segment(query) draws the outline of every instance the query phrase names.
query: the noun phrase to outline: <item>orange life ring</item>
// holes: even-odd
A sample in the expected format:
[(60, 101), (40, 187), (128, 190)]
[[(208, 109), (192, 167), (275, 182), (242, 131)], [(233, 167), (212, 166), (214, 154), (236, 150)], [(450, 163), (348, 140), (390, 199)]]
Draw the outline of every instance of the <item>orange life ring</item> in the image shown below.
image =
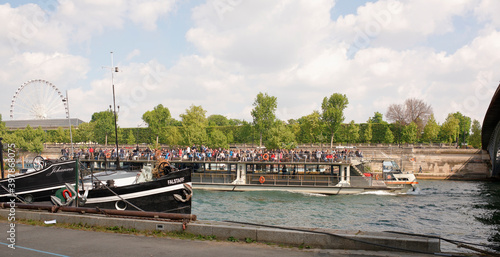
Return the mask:
[(259, 178), (259, 182), (262, 184), (265, 182), (265, 178), (262, 176)]
[(70, 191), (66, 189), (62, 191), (62, 194), (65, 200), (67, 200), (67, 199), (72, 197), (72, 195)]
[(411, 162), (415, 162), (415, 158), (411, 158), (410, 160)]
[(269, 156), (267, 153), (263, 155), (263, 160), (267, 161), (268, 159), (269, 161)]
[(393, 177), (391, 175), (387, 175), (387, 179), (391, 180), (390, 179)]
[(107, 157), (105, 158), (110, 158), (111, 156), (111, 155), (108, 151), (105, 156)]
[(376, 180), (379, 180), (379, 174), (376, 174), (375, 177)]

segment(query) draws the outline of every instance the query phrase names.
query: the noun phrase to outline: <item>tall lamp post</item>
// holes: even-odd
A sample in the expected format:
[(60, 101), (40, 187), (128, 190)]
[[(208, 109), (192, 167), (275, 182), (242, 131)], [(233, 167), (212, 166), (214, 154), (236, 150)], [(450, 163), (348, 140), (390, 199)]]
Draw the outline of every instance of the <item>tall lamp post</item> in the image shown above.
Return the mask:
[(118, 68), (113, 65), (113, 52), (110, 52), (111, 56), (111, 67), (102, 67), (105, 68), (109, 68), (111, 72), (112, 85), (113, 99), (114, 119), (115, 133), (116, 153), (116, 169), (120, 169), (119, 153), (118, 142), (117, 122), (117, 116), (115, 98), (115, 94), (114, 77), (114, 73), (119, 71)]
[(70, 134), (71, 152), (71, 158), (75, 157), (74, 156), (74, 151), (72, 137), (72, 128), (69, 109), (69, 102), (68, 93), (66, 89), (66, 98), (61, 101), (66, 102), (68, 110), (68, 119)]

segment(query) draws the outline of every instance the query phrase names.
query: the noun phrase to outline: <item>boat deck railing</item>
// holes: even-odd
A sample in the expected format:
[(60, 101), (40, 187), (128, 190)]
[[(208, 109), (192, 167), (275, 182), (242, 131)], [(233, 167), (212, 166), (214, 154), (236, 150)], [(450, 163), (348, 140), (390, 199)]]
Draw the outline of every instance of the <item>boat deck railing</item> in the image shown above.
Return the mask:
[[(317, 155), (313, 153), (278, 154), (264, 153), (249, 153), (242, 156), (219, 155), (213, 156), (201, 154), (189, 155), (184, 155), (180, 156), (176, 155), (161, 156), (164, 158), (172, 162), (245, 162), (250, 163), (272, 162), (307, 163), (322, 163), (349, 162), (355, 160), (362, 161), (364, 157), (353, 154), (344, 154), (334, 153)], [(146, 155), (142, 156), (127, 156), (119, 157), (119, 160), (125, 162), (132, 161), (143, 162), (156, 161), (155, 157), (152, 155)], [(104, 155), (97, 155), (91, 158), (87, 155), (79, 157), (81, 161), (95, 161), (99, 162), (106, 161), (116, 161), (116, 155), (111, 156), (108, 158)]]
[(191, 177), (191, 179), (193, 183), (197, 183), (222, 184), (229, 184), (233, 182), (236, 178), (236, 174), (229, 174), (209, 173), (193, 173)]

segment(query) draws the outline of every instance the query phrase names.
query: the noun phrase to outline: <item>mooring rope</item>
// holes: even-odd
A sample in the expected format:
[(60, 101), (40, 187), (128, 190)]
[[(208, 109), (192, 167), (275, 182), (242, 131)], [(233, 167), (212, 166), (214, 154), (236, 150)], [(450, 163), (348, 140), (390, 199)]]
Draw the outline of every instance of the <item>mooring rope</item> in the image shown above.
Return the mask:
[[(94, 176), (93, 172), (90, 172), (91, 176), (95, 179), (102, 185), (112, 193), (126, 203), (131, 205), (133, 207), (140, 211), (144, 212), (145, 211), (130, 202), (119, 195), (110, 188), (104, 183), (95, 176)], [(85, 167), (83, 168), (87, 171), (88, 171)], [(83, 182), (82, 180), (82, 184), (83, 186)]]
[[(340, 238), (358, 242), (383, 248), (391, 249), (395, 250), (415, 253), (433, 255), (442, 256), (459, 257), (464, 255), (457, 255), (445, 253), (434, 252), (430, 252), (415, 250), (407, 249), (380, 244), (367, 241), (354, 238), (348, 237), (327, 232), (307, 230), (306, 229), (292, 228), (278, 226), (270, 225), (257, 224), (245, 222), (231, 221), (223, 221), (225, 222), (229, 222), (231, 223), (247, 225), (264, 227), (280, 229), (286, 230), (303, 232), (320, 234), (327, 235)], [(495, 253), (488, 252), (489, 255), (494, 256), (500, 256), (499, 254)], [(437, 238), (442, 239), (446, 241), (445, 239), (438, 237), (430, 236), (433, 238)], [(412, 234), (415, 236), (419, 236), (416, 234)], [(449, 240), (452, 241), (454, 240)]]

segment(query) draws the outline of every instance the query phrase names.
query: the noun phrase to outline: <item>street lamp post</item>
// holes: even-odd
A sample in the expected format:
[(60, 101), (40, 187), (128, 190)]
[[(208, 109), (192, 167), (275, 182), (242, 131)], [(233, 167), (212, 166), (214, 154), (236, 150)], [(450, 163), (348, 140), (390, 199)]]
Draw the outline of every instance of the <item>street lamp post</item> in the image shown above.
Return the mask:
[(71, 152), (71, 158), (75, 157), (74, 156), (74, 151), (72, 137), (72, 128), (69, 109), (69, 102), (68, 93), (66, 89), (66, 98), (61, 101), (66, 102), (68, 111), (68, 119), (70, 134)]
[(118, 72), (118, 67), (114, 67), (113, 62), (113, 52), (110, 52), (111, 56), (111, 67), (102, 67), (105, 68), (109, 68), (111, 72), (112, 85), (113, 101), (114, 119), (115, 133), (116, 153), (116, 169), (120, 169), (119, 153), (118, 142), (117, 122), (117, 115), (116, 106), (115, 95), (114, 76), (114, 72)]
[(120, 169), (119, 154), (118, 140), (117, 123), (117, 116), (115, 98), (115, 89), (113, 77), (114, 72), (118, 72), (118, 67), (114, 67), (113, 64), (113, 52), (111, 52), (111, 65), (112, 85), (113, 97), (114, 117), (115, 134), (116, 152), (116, 168), (117, 170)]

